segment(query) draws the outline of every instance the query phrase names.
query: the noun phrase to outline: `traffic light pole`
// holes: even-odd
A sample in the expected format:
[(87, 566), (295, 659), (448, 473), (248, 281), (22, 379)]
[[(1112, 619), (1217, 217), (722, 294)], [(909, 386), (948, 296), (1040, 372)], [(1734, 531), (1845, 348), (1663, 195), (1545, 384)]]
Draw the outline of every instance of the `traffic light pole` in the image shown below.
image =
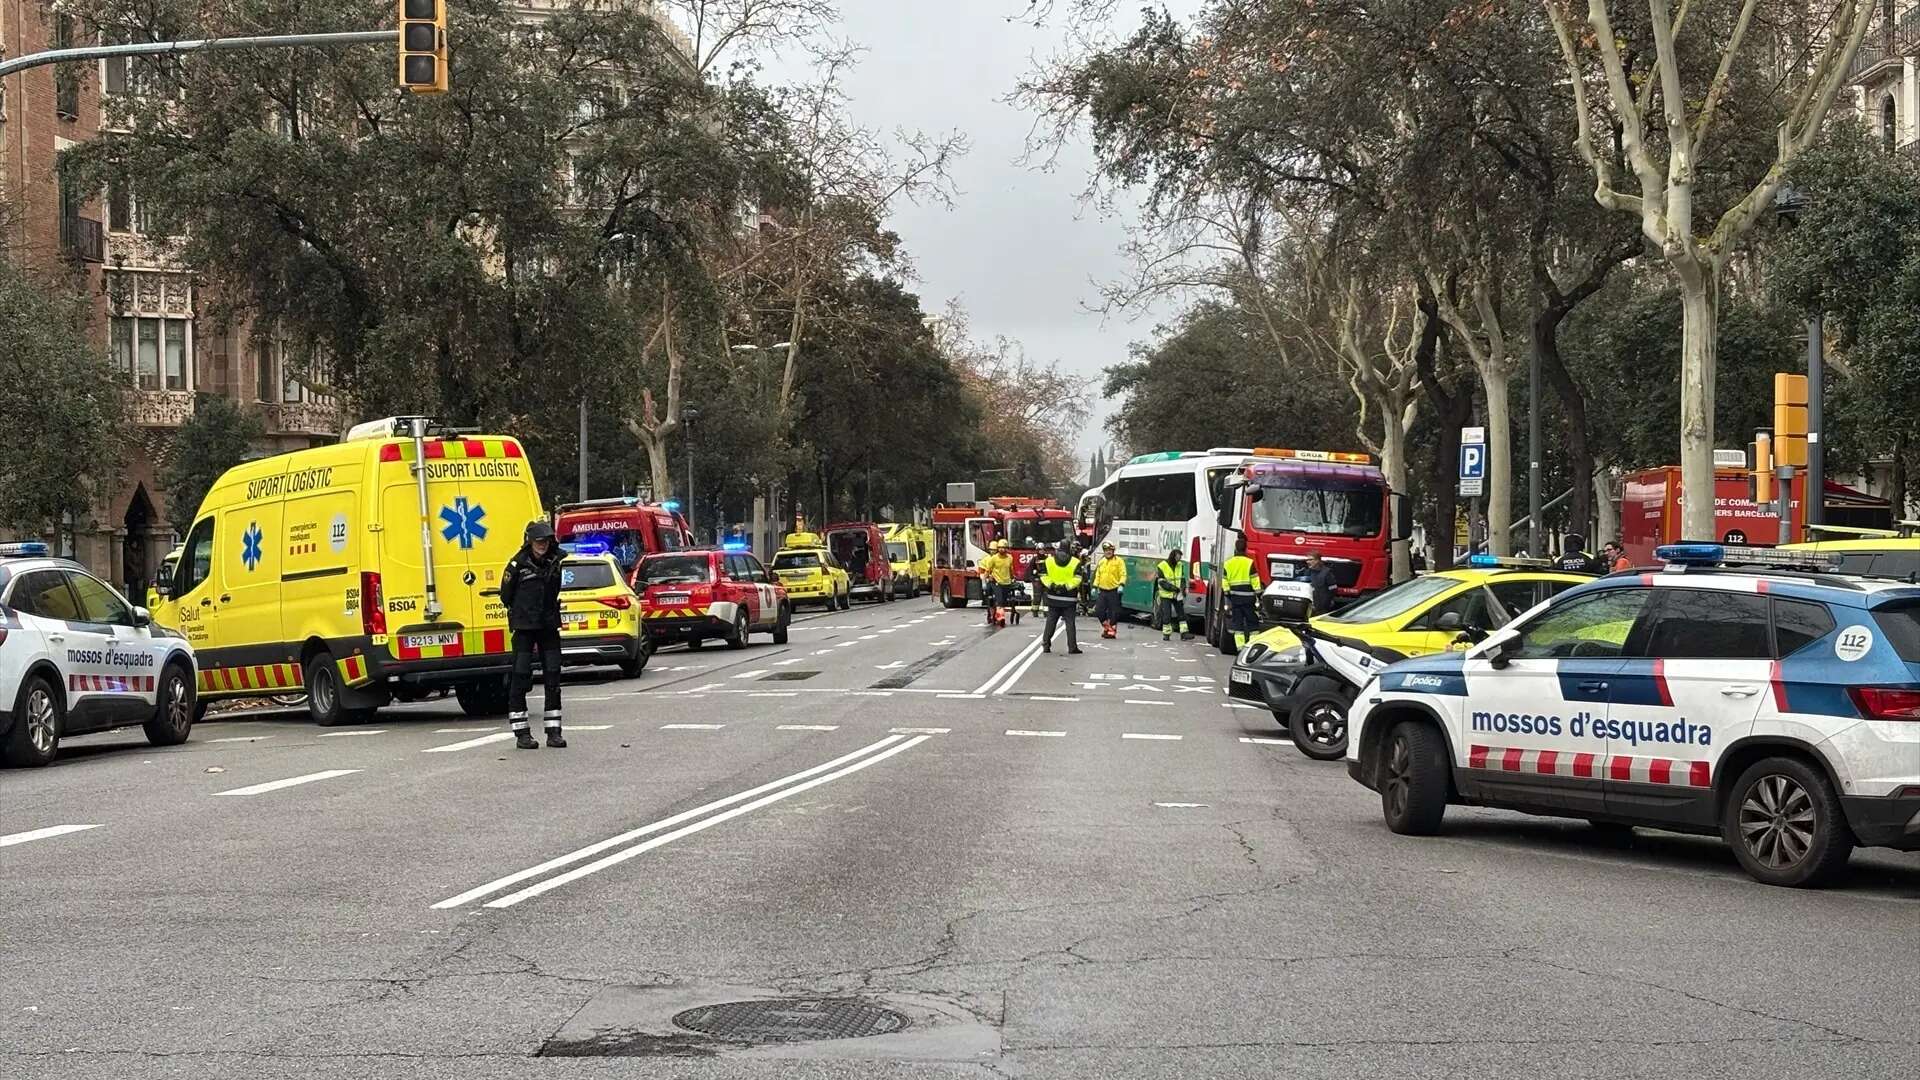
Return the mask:
[[(1807, 322), (1807, 414), (1806, 493), (1803, 497), (1806, 524), (1811, 525), (1824, 524), (1824, 452), (1822, 440), (1824, 375), (1823, 318), (1817, 312)], [(1904, 517), (1904, 507), (1895, 507), (1894, 519)]]
[(398, 43), (398, 30), (278, 35), (104, 45), (45, 51), (0, 61), (0, 78), (40, 66), (67, 62), (95, 60), (119, 56), (167, 55), (207, 51), (247, 50), (286, 47)]
[(1790, 465), (1780, 465), (1776, 471), (1776, 491), (1778, 522), (1778, 543), (1784, 545), (1792, 542), (1791, 501), (1791, 493), (1792, 483), (1795, 476), (1795, 468)]

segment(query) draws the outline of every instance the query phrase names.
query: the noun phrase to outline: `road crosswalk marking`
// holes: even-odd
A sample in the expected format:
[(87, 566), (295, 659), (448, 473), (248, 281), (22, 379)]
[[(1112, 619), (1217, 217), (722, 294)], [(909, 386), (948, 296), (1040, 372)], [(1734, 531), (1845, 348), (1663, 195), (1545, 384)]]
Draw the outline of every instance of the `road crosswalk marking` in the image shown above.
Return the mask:
[(69, 824), (49, 827), (6, 835), (0, 835), (0, 848), (87, 830), (102, 828), (103, 824)]

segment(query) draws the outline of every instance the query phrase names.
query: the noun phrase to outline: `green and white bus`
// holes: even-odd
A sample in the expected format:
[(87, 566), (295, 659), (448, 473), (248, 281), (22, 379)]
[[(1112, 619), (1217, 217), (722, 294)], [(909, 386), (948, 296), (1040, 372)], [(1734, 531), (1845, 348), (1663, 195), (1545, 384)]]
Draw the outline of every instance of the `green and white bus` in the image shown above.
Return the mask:
[(1217, 448), (1205, 451), (1165, 452), (1136, 455), (1112, 474), (1103, 486), (1087, 493), (1081, 499), (1082, 516), (1095, 517), (1094, 542), (1112, 542), (1129, 569), (1121, 600), (1126, 611), (1151, 614), (1157, 565), (1171, 551), (1178, 551), (1187, 565), (1186, 616), (1195, 632), (1201, 632), (1207, 607), (1207, 583), (1212, 566), (1218, 503), (1227, 477), (1233, 475), (1252, 453), (1251, 449)]

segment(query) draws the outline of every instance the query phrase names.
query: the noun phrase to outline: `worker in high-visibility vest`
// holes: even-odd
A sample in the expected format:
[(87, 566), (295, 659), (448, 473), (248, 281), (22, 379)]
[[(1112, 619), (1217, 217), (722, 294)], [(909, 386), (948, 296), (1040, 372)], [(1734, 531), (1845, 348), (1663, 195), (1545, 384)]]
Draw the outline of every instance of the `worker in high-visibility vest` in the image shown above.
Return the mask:
[(1093, 580), (1096, 599), (1096, 611), (1102, 626), (1102, 638), (1117, 639), (1117, 625), (1122, 613), (1121, 597), (1127, 574), (1125, 563), (1116, 553), (1115, 544), (1109, 541), (1102, 545), (1102, 557), (1096, 567)]
[(1236, 541), (1234, 554), (1222, 564), (1223, 584), (1231, 617), (1231, 624), (1236, 650), (1245, 648), (1248, 636), (1257, 630), (1257, 604), (1260, 582), (1255, 561), (1246, 554), (1248, 544), (1242, 535)]
[(1007, 623), (1007, 609), (1010, 605), (1010, 597), (1013, 581), (1013, 562), (1007, 551), (1007, 541), (997, 539), (991, 542), (989, 555), (981, 560), (978, 569), (983, 585), (983, 598), (989, 614), (989, 623), (1003, 628)]
[(1076, 634), (1076, 612), (1082, 580), (1079, 560), (1073, 556), (1067, 544), (1062, 543), (1042, 562), (1039, 580), (1040, 587), (1045, 594), (1046, 617), (1042, 637), (1043, 652), (1051, 652), (1051, 641), (1058, 623), (1064, 620), (1069, 654), (1080, 654)]
[(1191, 636), (1185, 616), (1183, 595), (1186, 577), (1186, 566), (1178, 549), (1172, 549), (1158, 566), (1154, 584), (1155, 592), (1154, 624), (1163, 632), (1163, 640), (1169, 640), (1176, 627), (1184, 640)]

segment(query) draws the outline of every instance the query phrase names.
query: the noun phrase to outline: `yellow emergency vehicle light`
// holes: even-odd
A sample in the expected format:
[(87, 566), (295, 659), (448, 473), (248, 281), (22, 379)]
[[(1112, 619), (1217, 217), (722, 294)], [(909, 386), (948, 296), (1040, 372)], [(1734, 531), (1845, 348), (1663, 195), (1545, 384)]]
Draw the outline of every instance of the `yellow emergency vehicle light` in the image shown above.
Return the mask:
[(1313, 450), (1301, 450), (1261, 447), (1253, 451), (1254, 456), (1321, 462), (1367, 465), (1372, 464), (1371, 456), (1363, 453), (1345, 452), (1333, 452)]

